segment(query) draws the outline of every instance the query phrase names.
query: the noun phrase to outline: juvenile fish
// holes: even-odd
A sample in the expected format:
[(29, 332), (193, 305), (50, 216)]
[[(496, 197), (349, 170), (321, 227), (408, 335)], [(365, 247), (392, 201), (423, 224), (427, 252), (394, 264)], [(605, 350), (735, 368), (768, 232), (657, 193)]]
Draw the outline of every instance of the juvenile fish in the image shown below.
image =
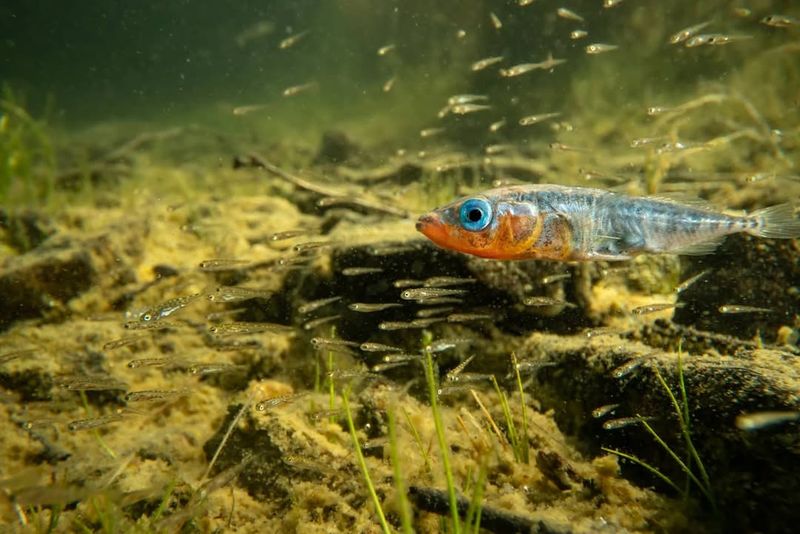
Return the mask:
[(636, 307), (631, 310), (631, 313), (635, 315), (645, 315), (675, 308), (680, 308), (684, 304), (680, 303), (654, 303), (652, 304), (644, 305)]
[(302, 314), (306, 314), (333, 303), (338, 301), (343, 297), (339, 296), (332, 297), (326, 298), (310, 301), (298, 307), (298, 312)]
[(521, 126), (527, 126), (537, 124), (546, 120), (560, 116), (561, 115), (560, 111), (527, 116), (523, 117), (518, 121)]
[(261, 412), (286, 404), (293, 402), (306, 396), (309, 392), (300, 392), (298, 393), (290, 394), (278, 396), (262, 400), (255, 404), (255, 409)]
[(341, 315), (338, 314), (322, 317), (305, 322), (303, 325), (304, 330), (312, 330), (316, 328), (337, 320), (341, 318)]
[(140, 316), (140, 320), (145, 322), (158, 321), (168, 316), (185, 307), (192, 302), (199, 298), (202, 294), (198, 293), (196, 294), (174, 298), (168, 300), (161, 304), (147, 310)]
[(706, 27), (711, 24), (711, 21), (706, 21), (695, 25), (688, 27), (677, 32), (670, 37), (669, 42), (671, 44), (678, 44), (684, 42), (690, 38), (694, 36)]
[(575, 40), (583, 39), (584, 38), (588, 36), (588, 32), (584, 30), (573, 30), (570, 34), (570, 39)]
[(309, 82), (307, 83), (301, 84), (289, 87), (283, 90), (282, 95), (285, 97), (290, 97), (305, 92), (314, 88), (317, 86), (317, 82)]
[(220, 362), (212, 362), (210, 363), (200, 363), (194, 364), (188, 367), (188, 371), (190, 374), (203, 376), (213, 374), (236, 372), (243, 372), (247, 370), (247, 366)]
[(800, 19), (784, 15), (774, 14), (763, 17), (760, 21), (760, 23), (768, 26), (780, 28), (788, 28), (800, 25)]
[(468, 114), (491, 109), (491, 106), (479, 104), (468, 103), (466, 104), (459, 104), (451, 107), (451, 112), (454, 114), (461, 115)]
[(273, 233), (267, 236), (267, 240), (274, 242), (282, 241), (291, 239), (308, 234), (310, 232), (307, 230), (297, 229), (295, 230), (290, 230)]
[(380, 56), (385, 56), (396, 48), (397, 47), (393, 44), (389, 44), (379, 48), (377, 51), (377, 55)]
[(332, 338), (314, 337), (310, 341), (313, 347), (320, 349), (321, 348), (325, 348), (337, 346), (340, 347), (359, 347), (359, 344), (355, 342), (336, 338)]
[(614, 403), (612, 404), (604, 405), (594, 409), (591, 413), (593, 418), (597, 419), (602, 418), (611, 413), (621, 405), (618, 403)]
[(689, 278), (680, 284), (675, 288), (675, 292), (679, 294), (686, 290), (700, 280), (710, 273), (713, 269), (705, 269), (699, 273)]
[(189, 393), (189, 389), (177, 389), (173, 390), (150, 390), (132, 391), (126, 394), (124, 398), (126, 402), (149, 402), (169, 400)]
[(423, 281), (423, 286), (428, 288), (445, 287), (457, 285), (471, 284), (476, 282), (476, 279), (472, 278), (466, 278), (443, 276), (438, 276), (436, 277), (431, 277)]
[(473, 313), (459, 313), (455, 314), (451, 314), (446, 317), (447, 322), (453, 323), (464, 322), (479, 321), (488, 320), (492, 320), (493, 316), (489, 314)]
[(369, 313), (378, 312), (393, 308), (402, 307), (402, 304), (396, 303), (366, 303), (356, 302), (348, 305), (348, 308), (353, 311), (364, 313)]
[(94, 418), (77, 420), (70, 422), (67, 426), (68, 430), (72, 432), (93, 429), (112, 423), (120, 421), (124, 418), (121, 413), (114, 413)]
[(216, 289), (214, 293), (208, 295), (208, 300), (215, 302), (223, 302), (227, 303), (234, 302), (238, 302), (258, 298), (267, 299), (271, 297), (273, 293), (272, 291), (263, 290), (232, 286), (221, 286)]
[(424, 281), (420, 280), (408, 279), (402, 279), (393, 281), (393, 286), (396, 288), (406, 288), (411, 287), (420, 286), (424, 285)]
[(546, 259), (562, 261), (625, 260), (644, 253), (661, 253), (699, 255), (711, 253), (725, 236), (739, 232), (769, 238), (794, 238), (800, 236), (800, 220), (794, 214), (795, 208), (789, 203), (758, 210), (748, 215), (729, 215), (709, 209), (658, 198), (629, 196), (605, 190), (554, 185), (520, 185), (490, 190), (478, 195), (461, 199), (420, 217), (416, 229), (441, 247), (486, 258), (512, 260), (529, 259)]
[(454, 296), (463, 295), (467, 293), (467, 290), (433, 287), (425, 287), (421, 288), (413, 288), (404, 290), (400, 295), (403, 300), (415, 300)]
[(290, 36), (282, 40), (279, 44), (279, 49), (288, 49), (296, 44), (302, 39), (309, 34), (309, 30), (306, 30)]
[(544, 277), (540, 281), (542, 285), (548, 285), (557, 281), (569, 279), (573, 276), (569, 273), (556, 273), (558, 274), (548, 275)]
[(689, 38), (685, 43), (685, 47), (690, 48), (701, 46), (717, 46), (724, 45), (740, 41), (752, 39), (752, 35), (736, 35), (714, 34), (702, 34)]
[(243, 268), (245, 266), (250, 264), (249, 260), (228, 259), (224, 259), (211, 259), (200, 262), (198, 267), (201, 271), (208, 272), (215, 272), (235, 270)]
[(719, 307), (719, 312), (725, 314), (759, 313), (771, 313), (774, 311), (770, 309), (762, 307), (743, 305), (726, 304)]
[(751, 431), (795, 421), (800, 420), (800, 411), (767, 411), (763, 412), (758, 412), (739, 415), (736, 419), (736, 427), (742, 430)]
[(418, 310), (415, 314), (417, 318), (427, 318), (448, 313), (456, 309), (452, 306), (443, 306), (441, 307), (437, 307)]
[(500, 62), (504, 61), (504, 56), (492, 56), (479, 60), (475, 62), (471, 65), (471, 70), (477, 72), (485, 69)]
[(56, 380), (57, 385), (63, 388), (74, 391), (92, 391), (115, 390), (123, 390), (127, 389), (127, 384), (117, 379), (110, 376), (71, 375), (58, 377)]
[(127, 367), (133, 369), (144, 367), (158, 367), (166, 365), (175, 361), (174, 359), (170, 358), (141, 358), (132, 360), (127, 363)]
[(223, 323), (209, 327), (209, 332), (218, 336), (239, 335), (246, 335), (266, 332), (285, 333), (292, 332), (293, 328), (289, 326), (274, 323), (260, 322), (232, 322), (228, 323)]
[[(501, 119), (501, 120), (494, 122), (489, 125), (489, 131), (492, 132), (496, 132), (500, 130), (506, 124), (506, 120), (505, 119)], [(495, 148), (500, 145), (494, 145)], [(491, 153), (487, 151), (487, 154)], [(490, 152), (493, 153), (497, 153), (495, 152)], [(487, 149), (489, 148), (488, 146)]]
[(562, 18), (569, 20), (580, 22), (584, 22), (584, 18), (573, 11), (566, 8), (557, 8), (557, 15)]
[(532, 307), (563, 306), (573, 308), (577, 308), (577, 305), (560, 299), (544, 296), (530, 296), (532, 297), (527, 297), (523, 300), (523, 304)]
[(616, 45), (600, 43), (593, 43), (585, 47), (585, 52), (590, 55), (595, 55), (612, 51), (617, 49), (619, 47)]
[(349, 267), (342, 270), (341, 273), (345, 276), (358, 276), (362, 275), (382, 273), (384, 269), (376, 267)]
[(455, 95), (448, 98), (448, 105), (452, 107), (453, 106), (464, 104), (471, 103), (478, 101), (485, 101), (489, 99), (486, 95), (466, 94), (458, 94), (460, 95)]
[(643, 421), (647, 421), (655, 419), (652, 417), (625, 417), (623, 418), (613, 419), (605, 422), (602, 426), (604, 430), (615, 430), (623, 428), (629, 426), (639, 424)]
[(371, 342), (365, 342), (360, 345), (360, 349), (365, 352), (399, 352), (403, 350), (399, 347), (397, 347), (379, 343)]

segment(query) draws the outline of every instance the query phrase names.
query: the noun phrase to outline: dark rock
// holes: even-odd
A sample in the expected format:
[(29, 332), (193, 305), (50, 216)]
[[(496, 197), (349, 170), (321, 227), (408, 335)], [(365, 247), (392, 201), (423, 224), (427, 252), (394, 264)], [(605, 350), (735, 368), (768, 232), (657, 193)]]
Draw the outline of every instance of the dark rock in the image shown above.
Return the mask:
[[(686, 305), (676, 310), (674, 321), (680, 324), (691, 325), (696, 328), (725, 334), (745, 339), (752, 339), (759, 335), (766, 343), (775, 343), (780, 326), (793, 325), (800, 308), (800, 246), (798, 240), (772, 240), (756, 238), (746, 235), (736, 235), (728, 238), (715, 254), (690, 259), (692, 266), (689, 272), (698, 272), (704, 269), (712, 269), (710, 273), (681, 294), (681, 300)], [(770, 312), (725, 314), (719, 311), (721, 305), (743, 305), (768, 308)]]
[[(740, 414), (767, 411), (800, 411), (796, 393), (800, 387), (796, 378), (796, 356), (784, 351), (740, 348), (731, 356), (684, 354), (683, 368), (692, 440), (709, 474), (712, 489), (725, 531), (782, 532), (783, 526), (800, 522), (800, 457), (797, 453), (800, 441), (796, 422), (749, 432), (737, 428), (735, 421)], [(614, 430), (605, 430), (602, 426), (604, 419), (595, 419), (590, 413), (597, 407), (614, 403), (620, 406), (604, 420), (642, 415), (653, 418), (649, 424), (680, 458), (686, 458), (686, 447), (674, 408), (665, 389), (657, 378), (657, 368), (675, 396), (681, 398), (675, 354), (653, 350), (646, 345), (610, 336), (591, 338), (535, 334), (517, 353), (521, 360), (542, 361), (536, 384), (531, 390), (544, 409), (554, 409), (556, 421), (563, 430), (577, 436), (588, 454), (599, 454), (601, 446), (624, 451), (654, 466), (682, 487), (686, 478), (679, 466), (641, 425), (633, 424)], [(631, 463), (623, 463), (624, 473), (647, 485), (660, 483), (649, 472)], [(641, 360), (641, 364), (631, 373), (619, 378), (612, 377), (612, 371), (622, 365)], [(691, 494), (704, 499), (693, 486)]]
[(326, 163), (339, 164), (344, 162), (351, 158), (358, 150), (357, 146), (350, 140), (346, 134), (340, 131), (328, 131), (323, 134), (318, 152), (314, 159), (314, 163)]

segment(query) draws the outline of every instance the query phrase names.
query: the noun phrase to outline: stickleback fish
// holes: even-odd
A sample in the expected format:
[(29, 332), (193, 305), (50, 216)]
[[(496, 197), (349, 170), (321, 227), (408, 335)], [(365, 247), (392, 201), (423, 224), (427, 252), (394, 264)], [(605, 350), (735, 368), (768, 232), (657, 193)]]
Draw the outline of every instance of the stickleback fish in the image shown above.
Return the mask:
[(545, 259), (562, 261), (625, 260), (642, 253), (663, 253), (697, 255), (711, 253), (725, 236), (742, 232), (766, 238), (794, 238), (800, 236), (800, 223), (791, 204), (781, 204), (740, 216), (721, 213), (713, 209), (656, 197), (635, 197), (598, 189), (552, 185), (522, 185), (494, 189), (459, 200), (421, 216), (416, 225), (417, 230), (441, 247), (486, 258), (508, 260)]

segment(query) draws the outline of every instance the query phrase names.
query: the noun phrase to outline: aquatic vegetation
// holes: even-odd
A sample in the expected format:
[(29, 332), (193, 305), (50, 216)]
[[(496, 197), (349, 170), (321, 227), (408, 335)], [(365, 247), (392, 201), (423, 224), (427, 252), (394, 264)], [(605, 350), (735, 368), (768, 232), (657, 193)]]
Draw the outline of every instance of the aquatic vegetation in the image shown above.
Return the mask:
[(681, 469), (687, 477), (686, 485), (682, 488), (674, 481), (656, 467), (636, 456), (618, 450), (602, 447), (605, 451), (636, 463), (662, 480), (679, 493), (683, 495), (685, 499), (689, 497), (689, 483), (696, 485), (716, 513), (717, 508), (709, 475), (692, 440), (688, 401), (682, 363), (682, 353), (679, 348), (677, 359), (677, 376), (680, 395), (680, 402), (676, 397), (657, 367), (653, 367), (653, 372), (669, 399), (679, 426), (680, 433), (684, 441), (686, 458), (682, 459), (662, 438), (653, 428), (646, 419), (639, 415), (635, 416), (635, 421), (642, 425), (653, 438), (667, 453)]
[(345, 389), (342, 394), (342, 402), (348, 427), (353, 443), (354, 449), (362, 475), (372, 501), (373, 506), (377, 515), (382, 529), (384, 533), (390, 533), (391, 531), (386, 520), (380, 500), (377, 495), (364, 458), (354, 424), (349, 402), (349, 390)]
[(5, 83), (0, 94), (0, 153), (2, 157), (0, 164), (0, 204), (9, 206), (13, 203), (19, 205), (45, 203), (50, 201), (54, 192), (56, 166), (54, 146), (45, 121), (33, 118), (25, 108), (25, 101)]

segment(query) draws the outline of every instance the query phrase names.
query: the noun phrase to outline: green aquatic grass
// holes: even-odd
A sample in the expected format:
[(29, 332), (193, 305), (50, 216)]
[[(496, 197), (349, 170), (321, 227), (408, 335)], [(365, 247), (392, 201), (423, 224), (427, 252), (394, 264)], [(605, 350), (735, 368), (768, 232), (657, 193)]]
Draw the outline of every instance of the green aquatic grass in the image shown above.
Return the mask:
[(407, 495), (405, 482), (400, 462), (397, 435), (397, 422), (393, 407), (387, 413), (390, 450), (390, 458), (393, 470), (395, 489), (397, 493), (397, 504), (399, 511), (402, 529), (405, 534), (411, 534), (414, 532), (412, 524), (412, 515), (411, 506)]
[(506, 395), (501, 389), (494, 375), (492, 375), (491, 380), (499, 399), (506, 424), (507, 432), (507, 438), (511, 445), (514, 458), (517, 463), (522, 463), (520, 439), (512, 416)]
[[(93, 429), (92, 433), (95, 439), (102, 450), (112, 458), (116, 460), (117, 455), (113, 449), (105, 442), (100, 433), (99, 429)], [(85, 391), (81, 390), (79, 393), (82, 405), (87, 415), (87, 418), (93, 418), (93, 412), (89, 404)]]
[[(682, 352), (679, 346), (677, 367), (678, 373), (678, 382), (681, 398), (680, 402), (661, 374), (658, 368), (654, 366), (654, 372), (657, 379), (669, 398), (678, 422), (680, 432), (684, 440), (686, 451), (685, 461), (676, 453), (641, 415), (635, 414), (638, 421), (660, 446), (681, 469), (688, 478), (685, 487), (681, 488), (675, 481), (660, 470), (637, 456), (614, 449), (601, 447), (605, 451), (638, 464), (659, 478), (670, 486), (687, 501), (692, 483), (699, 489), (716, 513), (717, 507), (710, 478), (692, 439), (687, 394), (682, 363)], [(694, 472), (692, 465), (697, 467), (700, 476)]]
[(0, 204), (9, 205), (20, 205), (52, 201), (55, 185), (56, 161), (54, 147), (45, 120), (34, 119), (27, 109), (24, 99), (12, 90), (9, 85), (4, 85), (0, 93)]
[(451, 518), (451, 529), (456, 534), (461, 534), (461, 523), (458, 509), (456, 489), (449, 454), (449, 448), (446, 438), (441, 412), (438, 405), (438, 387), (434, 369), (432, 353), (428, 348), (432, 340), (431, 334), (426, 331), (423, 335), (422, 341), (424, 358), (423, 362), (431, 407), (439, 448), (446, 480)]
[(480, 526), (482, 507), (482, 501), (486, 483), (488, 476), (488, 456), (482, 456), (477, 475), (471, 496), (464, 523), (466, 533), (473, 533), (478, 534), (480, 531)]
[(524, 389), (518, 365), (518, 361), (515, 353), (512, 352), (511, 357), (520, 399), (521, 420), (522, 426), (521, 430), (522, 434), (522, 439), (520, 445), (520, 453), (523, 463), (528, 464), (530, 459), (530, 448), (528, 438), (528, 428), (526, 410), (526, 405)]
[(430, 474), (432, 470), (429, 451), (424, 445), (420, 435), (416, 427), (411, 420), (409, 415), (404, 406), (402, 409), (406, 422), (423, 459), (425, 464), (426, 472)]
[(352, 439), (357, 460), (374, 507), (380, 524), (384, 534), (390, 534), (391, 530), (388, 524), (378, 496), (369, 473), (369, 470), (362, 452), (361, 447), (356, 431), (349, 403), (349, 397), (350, 391), (348, 386), (342, 393), (342, 401), (348, 427)]

